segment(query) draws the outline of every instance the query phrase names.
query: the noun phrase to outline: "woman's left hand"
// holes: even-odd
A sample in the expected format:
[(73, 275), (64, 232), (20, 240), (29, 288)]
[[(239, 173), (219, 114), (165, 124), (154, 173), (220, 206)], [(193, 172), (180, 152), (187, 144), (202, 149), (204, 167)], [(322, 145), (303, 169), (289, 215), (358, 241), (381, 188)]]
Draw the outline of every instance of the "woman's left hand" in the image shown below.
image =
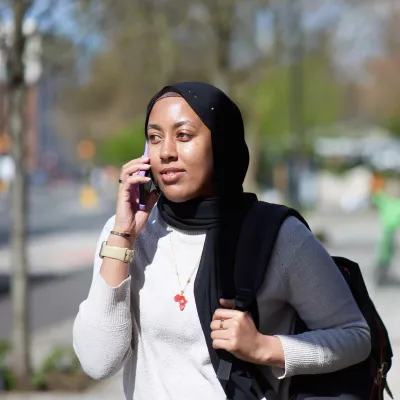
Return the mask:
[(221, 349), (229, 352), (239, 359), (253, 363), (263, 364), (265, 353), (265, 336), (258, 331), (250, 314), (232, 309), (235, 306), (233, 300), (227, 300), (221, 299), (221, 306), (225, 308), (216, 309), (211, 325), (213, 345), (214, 349)]

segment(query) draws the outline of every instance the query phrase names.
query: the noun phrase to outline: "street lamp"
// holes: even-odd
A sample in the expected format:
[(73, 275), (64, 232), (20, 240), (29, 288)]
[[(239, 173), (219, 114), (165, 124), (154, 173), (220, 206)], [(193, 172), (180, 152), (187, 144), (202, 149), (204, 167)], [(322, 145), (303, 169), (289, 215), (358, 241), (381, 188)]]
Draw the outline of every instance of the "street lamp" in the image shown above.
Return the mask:
[(302, 25), (302, 7), (301, 0), (289, 0), (287, 4), (288, 5), (289, 25), (289, 50), (290, 64), (289, 87), (289, 123), (291, 135), (290, 163), (289, 170), (289, 198), (293, 207), (298, 208), (301, 206), (301, 202), (299, 190), (302, 169), (304, 160), (304, 132), (305, 132), (303, 111), (304, 103), (304, 82), (303, 59), (303, 47), (304, 39)]

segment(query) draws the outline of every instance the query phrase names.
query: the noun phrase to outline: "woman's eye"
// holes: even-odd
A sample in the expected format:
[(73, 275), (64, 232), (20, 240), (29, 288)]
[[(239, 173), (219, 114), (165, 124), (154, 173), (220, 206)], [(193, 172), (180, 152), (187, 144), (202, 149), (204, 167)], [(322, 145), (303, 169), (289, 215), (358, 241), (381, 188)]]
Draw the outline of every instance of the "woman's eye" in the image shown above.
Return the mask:
[(181, 132), (178, 134), (178, 138), (185, 141), (189, 141), (193, 136), (193, 135), (187, 133)]
[(155, 142), (157, 142), (162, 139), (161, 138), (159, 135), (153, 134), (149, 134), (149, 140), (154, 143)]

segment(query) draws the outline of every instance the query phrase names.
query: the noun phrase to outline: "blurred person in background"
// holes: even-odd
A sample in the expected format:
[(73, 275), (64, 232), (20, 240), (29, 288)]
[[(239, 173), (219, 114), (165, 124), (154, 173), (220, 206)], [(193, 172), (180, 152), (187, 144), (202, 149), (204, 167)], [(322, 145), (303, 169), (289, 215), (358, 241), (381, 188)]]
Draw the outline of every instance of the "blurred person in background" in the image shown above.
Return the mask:
[[(289, 217), (281, 227), (263, 284), (257, 295), (260, 325), (258, 330), (250, 315), (235, 309), (233, 273), (238, 236), (246, 213), (257, 201), (255, 194), (243, 193), (242, 185), (249, 165), (249, 153), (245, 142), (242, 116), (236, 105), (220, 90), (207, 84), (188, 82), (168, 86), (155, 95), (148, 106), (145, 128), (149, 149), (149, 157), (132, 160), (123, 167), (120, 174), (116, 214), (106, 223), (98, 241), (92, 282), (88, 297), (80, 306), (74, 325), (73, 336), (74, 348), (85, 371), (95, 379), (103, 379), (111, 376), (124, 366), (123, 379), (125, 398), (130, 400), (169, 399), (213, 400), (232, 399), (261, 399), (265, 397), (257, 383), (239, 386), (243, 379), (238, 364), (234, 363), (229, 384), (217, 377), (218, 366), (224, 351), (233, 354), (236, 358), (259, 366), (263, 377), (282, 400), (288, 398), (290, 377), (305, 374), (317, 374), (339, 370), (360, 362), (368, 357), (371, 346), (369, 329), (345, 281), (332, 259), (312, 233), (296, 217)], [(138, 185), (148, 183), (151, 178), (138, 174), (150, 170), (158, 190), (151, 193), (143, 210), (138, 205)], [(293, 327), (297, 313), (311, 330), (294, 336)]]
[(373, 204), (377, 207), (379, 217), (381, 226), (381, 236), (378, 244), (377, 261), (375, 271), (375, 278), (376, 284), (380, 286), (391, 285), (399, 285), (400, 281), (389, 274), (392, 261), (395, 251), (395, 236), (400, 227), (400, 199), (389, 195), (385, 191), (386, 184), (385, 179), (381, 174), (374, 172), (372, 176), (371, 185), (371, 195)]

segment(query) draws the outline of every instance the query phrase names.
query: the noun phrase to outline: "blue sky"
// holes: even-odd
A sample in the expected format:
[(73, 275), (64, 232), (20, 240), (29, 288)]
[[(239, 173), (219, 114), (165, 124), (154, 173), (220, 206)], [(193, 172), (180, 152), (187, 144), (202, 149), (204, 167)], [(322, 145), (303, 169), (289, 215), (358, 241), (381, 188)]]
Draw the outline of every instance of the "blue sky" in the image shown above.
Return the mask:
[(51, 9), (51, 12), (45, 15), (45, 18), (41, 18), (41, 28), (45, 30), (52, 30), (71, 39), (76, 45), (80, 44), (84, 41), (86, 46), (95, 48), (99, 43), (99, 38), (89, 32), (88, 31), (87, 26), (83, 26), (76, 20), (74, 12), (75, 12), (75, 8), (74, 1), (64, 0), (36, 0), (35, 4), (30, 13), (30, 17), (34, 18), (38, 18), (38, 16), (43, 16), (43, 11), (48, 9), (50, 3), (55, 1), (57, 5)]

